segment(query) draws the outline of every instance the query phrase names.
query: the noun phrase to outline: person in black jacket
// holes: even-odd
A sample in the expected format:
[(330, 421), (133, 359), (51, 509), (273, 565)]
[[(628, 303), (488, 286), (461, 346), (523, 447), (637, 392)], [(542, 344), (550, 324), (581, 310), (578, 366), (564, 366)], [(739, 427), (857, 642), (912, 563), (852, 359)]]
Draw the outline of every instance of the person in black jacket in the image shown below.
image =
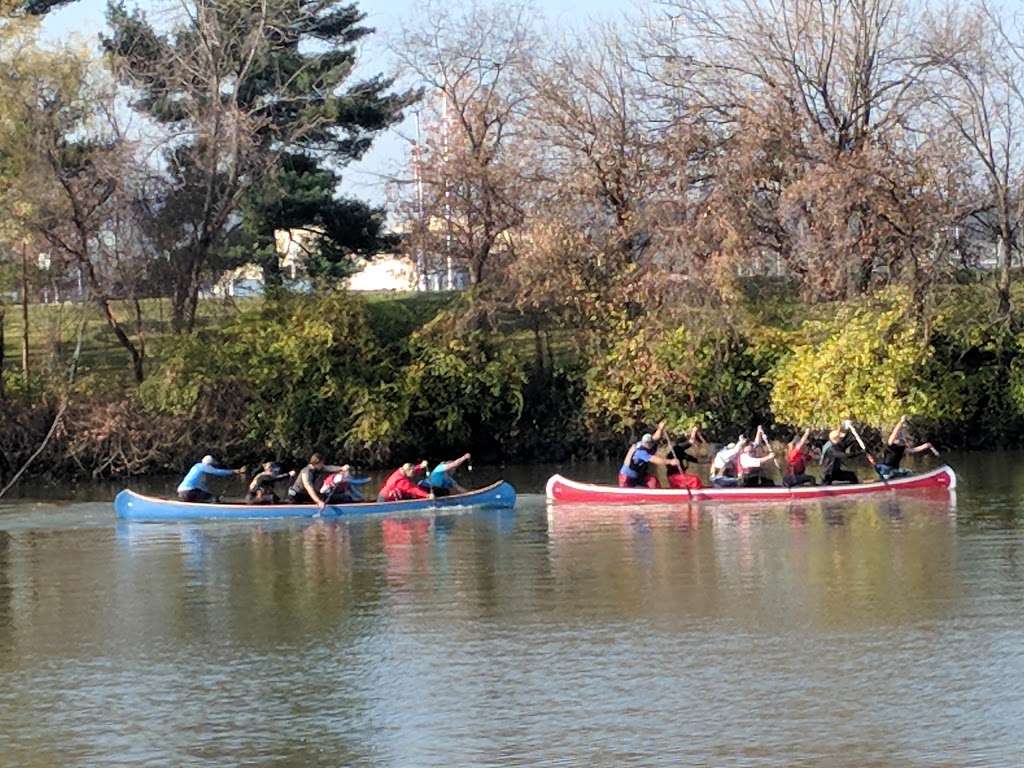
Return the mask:
[(938, 457), (939, 453), (930, 442), (912, 446), (906, 432), (907, 416), (903, 415), (892, 431), (884, 447), (882, 460), (876, 468), (880, 476), (884, 479), (889, 479), (909, 475), (910, 471), (899, 467), (905, 454), (915, 454), (930, 451)]
[(856, 483), (860, 481), (853, 471), (843, 469), (842, 464), (843, 459), (851, 458), (860, 452), (851, 449), (847, 433), (841, 429), (835, 429), (830, 432), (829, 439), (823, 446), (820, 459), (821, 471), (821, 482), (824, 486), (836, 482)]
[(275, 492), (275, 483), (293, 476), (295, 472), (282, 472), (280, 465), (272, 462), (265, 462), (261, 467), (261, 471), (251, 479), (246, 496), (246, 502), (250, 503), (265, 504), (279, 503), (280, 499)]

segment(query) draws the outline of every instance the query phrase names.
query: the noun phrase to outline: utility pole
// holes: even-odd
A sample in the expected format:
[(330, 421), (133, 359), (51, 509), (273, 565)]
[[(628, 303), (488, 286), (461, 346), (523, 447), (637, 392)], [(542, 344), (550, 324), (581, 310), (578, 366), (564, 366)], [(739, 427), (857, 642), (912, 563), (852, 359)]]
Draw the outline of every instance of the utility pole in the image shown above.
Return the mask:
[[(416, 187), (417, 205), (417, 226), (422, 227), (430, 225), (424, 222), (424, 205), (422, 171), (422, 150), (421, 117), (420, 111), (418, 107), (415, 111), (416, 142), (413, 152), (413, 169)], [(417, 287), (420, 291), (427, 291), (426, 259), (423, 248), (422, 239), (420, 236), (416, 257), (416, 269), (418, 274)]]
[(449, 125), (448, 105), (449, 97), (447, 91), (442, 91), (442, 131), (441, 135), (443, 156), (444, 160), (442, 166), (445, 171), (445, 177), (443, 185), (445, 224), (445, 272), (446, 284), (442, 287), (448, 290), (452, 290), (454, 286), (453, 273), (452, 243), (453, 239), (452, 230), (452, 206), (447, 177), (450, 123)]
[(24, 380), (28, 383), (29, 373), (29, 322), (28, 299), (28, 246), (27, 241), (23, 241), (22, 246), (22, 282), (21, 289), (22, 297), (22, 312), (23, 326), (22, 349), (22, 365)]

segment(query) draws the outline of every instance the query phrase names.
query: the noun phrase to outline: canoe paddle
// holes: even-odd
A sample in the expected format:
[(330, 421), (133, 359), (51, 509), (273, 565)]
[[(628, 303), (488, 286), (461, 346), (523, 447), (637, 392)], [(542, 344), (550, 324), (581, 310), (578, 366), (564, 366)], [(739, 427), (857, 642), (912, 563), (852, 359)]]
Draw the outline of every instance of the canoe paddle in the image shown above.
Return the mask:
[(854, 437), (858, 444), (864, 452), (867, 459), (882, 482), (887, 484), (887, 479), (882, 475), (872, 454), (867, 449), (864, 442), (850, 420), (846, 420), (844, 424)]

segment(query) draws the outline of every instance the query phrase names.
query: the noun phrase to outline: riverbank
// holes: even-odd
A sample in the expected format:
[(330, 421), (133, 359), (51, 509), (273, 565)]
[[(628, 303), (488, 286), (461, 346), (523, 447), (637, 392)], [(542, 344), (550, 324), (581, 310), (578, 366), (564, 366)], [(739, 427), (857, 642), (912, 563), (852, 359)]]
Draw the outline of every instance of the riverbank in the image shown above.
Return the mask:
[(917, 317), (902, 291), (892, 288), (852, 303), (803, 306), (782, 289), (770, 301), (741, 299), (720, 311), (676, 309), (638, 317), (600, 332), (548, 323), (529, 326), (510, 314), (468, 324), (472, 296), (460, 295), (363, 298), (345, 293), (284, 297), (204, 308), (205, 325), (192, 335), (153, 334), (146, 381), (135, 387), (124, 364), (117, 373), (83, 359), (74, 386), (66, 386), (67, 343), (36, 366), (27, 383), (9, 366), (12, 334), (8, 325), (1, 472), (8, 477), (38, 447), (64, 402), (68, 407), (54, 436), (34, 464), (31, 472), (67, 477), (110, 477), (179, 472), (206, 452), (233, 466), (273, 458), (294, 466), (312, 451), (374, 469), (424, 455), (440, 459), (469, 449), (480, 463), (537, 462), (618, 456), (626, 443), (664, 417), (676, 438), (697, 422), (713, 440), (724, 442), (765, 423), (773, 440), (785, 441), (801, 426), (811, 426), (819, 435), (843, 418), (855, 418), (872, 441), (904, 412), (913, 415), (912, 430), (944, 447), (1013, 446), (1024, 443), (1024, 352), (1014, 324), (991, 323), (994, 295), (984, 284), (937, 289), (928, 315)]

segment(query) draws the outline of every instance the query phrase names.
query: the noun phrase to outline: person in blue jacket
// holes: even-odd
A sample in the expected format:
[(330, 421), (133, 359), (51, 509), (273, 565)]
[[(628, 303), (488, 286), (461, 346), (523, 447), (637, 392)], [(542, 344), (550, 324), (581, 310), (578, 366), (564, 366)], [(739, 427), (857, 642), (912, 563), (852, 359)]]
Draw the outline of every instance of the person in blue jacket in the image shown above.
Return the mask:
[(452, 493), (465, 493), (466, 489), (459, 485), (452, 476), (454, 472), (471, 458), (468, 452), (454, 460), (440, 462), (428, 475), (427, 482), (430, 491), (432, 491), (435, 497), (446, 496)]
[(207, 476), (225, 477), (235, 475), (244, 475), (247, 467), (242, 467), (238, 469), (222, 469), (214, 466), (214, 458), (210, 455), (206, 455), (190, 469), (177, 488), (177, 494), (180, 500), (190, 502), (210, 502), (218, 500), (207, 488)]

